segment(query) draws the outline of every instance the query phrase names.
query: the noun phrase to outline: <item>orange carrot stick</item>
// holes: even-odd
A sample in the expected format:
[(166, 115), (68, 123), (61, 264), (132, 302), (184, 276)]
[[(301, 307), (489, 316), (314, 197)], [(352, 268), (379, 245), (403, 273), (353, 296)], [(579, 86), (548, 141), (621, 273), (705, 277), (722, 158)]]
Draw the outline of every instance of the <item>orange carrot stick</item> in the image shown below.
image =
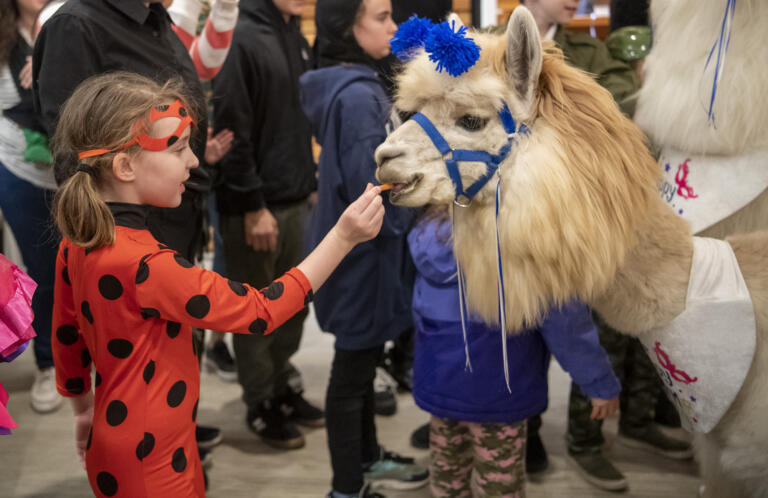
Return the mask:
[(392, 188), (394, 186), (391, 184), (382, 184), (381, 186), (380, 184), (380, 189), (382, 192), (388, 190)]

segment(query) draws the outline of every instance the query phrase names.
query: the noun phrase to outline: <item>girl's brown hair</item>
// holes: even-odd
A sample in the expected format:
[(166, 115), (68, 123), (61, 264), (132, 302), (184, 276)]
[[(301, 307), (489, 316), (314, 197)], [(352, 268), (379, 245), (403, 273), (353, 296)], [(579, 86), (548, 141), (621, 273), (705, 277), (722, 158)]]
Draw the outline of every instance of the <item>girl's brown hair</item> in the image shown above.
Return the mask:
[(114, 243), (115, 223), (111, 212), (99, 193), (99, 187), (110, 177), (114, 157), (119, 153), (137, 154), (141, 149), (136, 145), (125, 149), (81, 160), (76, 159), (79, 152), (96, 149), (113, 150), (130, 141), (137, 133), (148, 132), (150, 127), (149, 116), (152, 108), (180, 99), (195, 121), (200, 109), (190, 108), (180, 80), (172, 79), (162, 85), (136, 73), (114, 72), (89, 78), (79, 85), (63, 107), (53, 141), (54, 162), (68, 170), (62, 175), (67, 179), (56, 193), (53, 211), (55, 221), (62, 235), (78, 245), (87, 248), (97, 248)]
[(19, 10), (17, 0), (0, 0), (0, 66), (7, 64), (12, 50), (19, 36), (18, 26)]

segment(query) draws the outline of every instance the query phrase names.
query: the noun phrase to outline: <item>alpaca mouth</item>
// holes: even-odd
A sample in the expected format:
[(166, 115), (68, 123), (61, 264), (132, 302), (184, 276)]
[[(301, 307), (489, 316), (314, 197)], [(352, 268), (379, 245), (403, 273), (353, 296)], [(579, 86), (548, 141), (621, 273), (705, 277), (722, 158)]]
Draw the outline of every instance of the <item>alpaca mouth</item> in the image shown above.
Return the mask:
[(397, 198), (412, 192), (423, 177), (424, 176), (420, 174), (416, 174), (411, 180), (406, 183), (392, 183), (391, 196), (396, 199)]

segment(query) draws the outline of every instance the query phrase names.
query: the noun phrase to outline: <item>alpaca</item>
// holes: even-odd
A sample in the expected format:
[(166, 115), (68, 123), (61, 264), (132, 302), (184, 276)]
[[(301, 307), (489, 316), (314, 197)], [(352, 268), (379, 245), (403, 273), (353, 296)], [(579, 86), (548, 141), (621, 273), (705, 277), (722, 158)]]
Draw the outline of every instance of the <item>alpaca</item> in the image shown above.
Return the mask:
[[(671, 187), (677, 166), (684, 160), (692, 161), (691, 174), (694, 189), (711, 187), (702, 197), (692, 200), (670, 195), (667, 202), (692, 223), (693, 231), (699, 235), (721, 238), (731, 234), (768, 228), (768, 118), (768, 99), (764, 98), (765, 82), (768, 77), (768, 46), (765, 42), (764, 30), (768, 17), (768, 3), (761, 0), (739, 0), (730, 17), (729, 44), (713, 104), (714, 126), (708, 121), (708, 108), (711, 95), (717, 54), (706, 64), (711, 48), (721, 32), (727, 0), (652, 0), (650, 12), (654, 29), (653, 47), (644, 64), (644, 82), (639, 94), (635, 122), (647, 133), (653, 144), (661, 149), (662, 163), (670, 162), (671, 169), (664, 175)], [(705, 207), (701, 213), (695, 209), (699, 206)]]
[[(470, 200), (458, 199), (444, 160), (451, 154), (441, 154), (422, 128), (412, 119), (396, 129), (376, 151), (377, 181), (394, 184), (389, 200), (403, 206), (460, 203), (454, 210), (454, 252), (466, 277), (466, 293), (469, 309), (492, 324), (499, 324), (496, 231), (498, 227), (503, 273), (507, 332), (515, 333), (538, 321), (547, 308), (577, 297), (593, 306), (612, 327), (640, 338), (676, 319), (685, 309), (695, 245), (689, 225), (666, 205), (657, 192), (661, 168), (648, 152), (642, 132), (621, 114), (610, 95), (587, 75), (565, 64), (561, 52), (546, 42), (542, 47), (534, 20), (523, 6), (514, 11), (504, 36), (471, 33), (481, 50), (477, 63), (458, 78), (438, 71), (423, 49), (416, 50), (398, 80), (397, 109), (427, 116), (453, 149), (489, 150), (493, 155), (508, 143), (508, 134), (498, 113), (506, 105), (517, 122), (525, 124), (531, 133), (517, 135), (510, 153), (499, 165), (500, 190), (498, 223), (495, 215), (496, 177)], [(752, 365), (744, 367), (746, 377), (729, 409), (710, 432), (696, 435), (695, 444), (708, 497), (768, 497), (768, 425), (761, 421), (768, 408), (768, 351), (764, 339), (768, 325), (768, 260), (765, 253), (768, 231), (729, 238), (752, 300), (757, 337)], [(462, 162), (459, 169), (463, 185), (470, 185), (487, 173), (478, 163)], [(694, 339), (697, 330), (688, 330)]]

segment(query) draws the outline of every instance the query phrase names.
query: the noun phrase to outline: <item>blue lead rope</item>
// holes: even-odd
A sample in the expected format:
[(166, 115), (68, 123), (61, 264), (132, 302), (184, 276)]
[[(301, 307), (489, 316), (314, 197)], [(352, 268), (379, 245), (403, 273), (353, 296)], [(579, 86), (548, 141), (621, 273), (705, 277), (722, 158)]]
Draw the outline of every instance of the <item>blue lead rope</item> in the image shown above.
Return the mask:
[[(508, 136), (508, 142), (495, 154), (478, 150), (452, 149), (428, 117), (421, 113), (416, 114), (411, 118), (420, 125), (442, 156), (455, 189), (455, 198), (452, 208), (452, 232), (456, 237), (456, 206), (468, 207), (473, 197), (484, 187), (494, 174), (498, 174), (495, 198), (495, 213), (499, 308), (499, 318), (501, 330), (505, 381), (508, 392), (512, 393), (510, 385), (506, 328), (506, 304), (500, 243), (499, 223), (501, 180), (500, 165), (508, 156), (519, 134), (529, 134), (529, 129), (523, 124), (518, 125), (505, 102), (498, 115)], [(465, 276), (457, 257), (456, 259), (460, 312), (466, 362), (464, 368), (472, 372), (466, 322), (468, 313), (465, 294), (466, 284)], [(480, 162), (485, 164), (486, 172), (468, 188), (464, 189), (458, 165), (459, 162)], [(460, 204), (460, 197), (467, 199), (467, 204)]]
[(731, 37), (731, 27), (735, 9), (736, 0), (727, 0), (726, 7), (720, 29), (720, 33), (718, 38), (714, 43), (710, 51), (703, 72), (702, 79), (717, 50), (715, 61), (713, 80), (711, 87), (707, 116), (709, 124), (716, 129), (715, 122), (714, 105), (720, 80), (722, 76)]

